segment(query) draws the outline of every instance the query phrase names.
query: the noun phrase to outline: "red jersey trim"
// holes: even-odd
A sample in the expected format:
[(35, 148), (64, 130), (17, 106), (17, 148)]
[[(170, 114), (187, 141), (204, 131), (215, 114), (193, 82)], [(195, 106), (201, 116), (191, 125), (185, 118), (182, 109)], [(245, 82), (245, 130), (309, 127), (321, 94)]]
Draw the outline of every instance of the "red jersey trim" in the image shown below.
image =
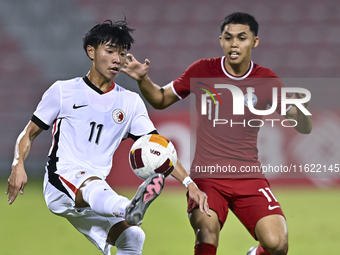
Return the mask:
[(239, 77), (233, 76), (227, 72), (226, 68), (225, 70), (224, 61), (225, 57), (224, 55), (221, 59), (221, 67), (225, 75), (234, 80), (242, 80), (248, 77), (252, 71), (254, 66), (253, 62), (251, 60), (250, 63), (250, 67), (246, 74), (242, 76)]
[(115, 84), (112, 80), (112, 84), (108, 90), (103, 93), (103, 94), (107, 93), (111, 91), (115, 88)]

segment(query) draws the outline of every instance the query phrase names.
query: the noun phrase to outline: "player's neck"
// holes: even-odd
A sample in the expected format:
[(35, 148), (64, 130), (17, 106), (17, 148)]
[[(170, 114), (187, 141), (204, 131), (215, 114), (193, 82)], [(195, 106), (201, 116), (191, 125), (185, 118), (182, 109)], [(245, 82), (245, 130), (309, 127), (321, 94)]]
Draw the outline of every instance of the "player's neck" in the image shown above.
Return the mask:
[(99, 89), (105, 93), (112, 85), (112, 80), (105, 79), (104, 77), (97, 75), (96, 76), (93, 72), (89, 71), (89, 73), (87, 75), (88, 79), (90, 80), (92, 84), (99, 88)]
[(243, 61), (242, 63), (238, 64), (232, 64), (227, 62), (227, 59), (224, 64), (225, 66), (226, 71), (233, 76), (242, 76), (246, 74), (250, 67), (250, 60), (248, 61)]

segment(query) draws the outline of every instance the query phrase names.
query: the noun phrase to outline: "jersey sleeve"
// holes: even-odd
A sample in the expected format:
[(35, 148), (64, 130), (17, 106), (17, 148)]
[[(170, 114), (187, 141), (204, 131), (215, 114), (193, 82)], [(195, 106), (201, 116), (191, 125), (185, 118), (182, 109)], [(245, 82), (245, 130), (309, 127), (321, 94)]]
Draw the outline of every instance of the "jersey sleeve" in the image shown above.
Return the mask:
[(190, 93), (190, 78), (197, 78), (199, 73), (200, 73), (199, 69), (200, 67), (199, 62), (200, 64), (200, 60), (198, 60), (191, 65), (185, 70), (181, 76), (173, 81), (171, 85), (174, 93), (179, 97), (177, 98), (183, 99), (189, 95)]
[(61, 105), (61, 95), (60, 86), (58, 83), (54, 83), (43, 95), (41, 100), (38, 105), (31, 119), (31, 120), (41, 128), (45, 130), (49, 129), (49, 128), (57, 117), (60, 111)]
[(135, 114), (131, 124), (130, 131), (129, 133), (134, 136), (141, 136), (149, 133), (155, 130), (155, 129), (154, 125), (150, 119), (146, 108), (144, 103), (140, 97), (141, 96), (138, 96), (136, 102)]

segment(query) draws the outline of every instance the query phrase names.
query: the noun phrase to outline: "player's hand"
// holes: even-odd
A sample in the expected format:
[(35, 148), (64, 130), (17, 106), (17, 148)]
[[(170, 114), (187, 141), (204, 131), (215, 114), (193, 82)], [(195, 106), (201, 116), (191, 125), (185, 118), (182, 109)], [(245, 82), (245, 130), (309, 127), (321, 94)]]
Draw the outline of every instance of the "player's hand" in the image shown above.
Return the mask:
[(139, 81), (147, 74), (150, 63), (150, 62), (147, 58), (143, 64), (138, 61), (133, 55), (129, 53), (127, 56), (125, 64), (124, 63), (124, 68), (121, 69), (121, 71), (125, 73), (137, 81)]
[(7, 188), (6, 195), (9, 195), (8, 198), (9, 205), (11, 205), (15, 200), (19, 192), (22, 196), (24, 193), (24, 188), (27, 183), (27, 175), (25, 171), (23, 166), (12, 166), (12, 172), (8, 180), (8, 184)]
[(196, 183), (190, 183), (188, 186), (188, 194), (190, 198), (196, 202), (199, 206), (201, 213), (205, 213), (204, 212), (210, 217), (211, 217), (210, 211), (209, 210), (208, 199), (207, 195), (202, 192), (195, 184)]
[[(306, 97), (306, 94), (302, 93), (294, 93), (291, 97), (290, 99), (300, 99)], [(307, 108), (309, 104), (310, 101), (307, 102), (302, 104), (305, 108)]]

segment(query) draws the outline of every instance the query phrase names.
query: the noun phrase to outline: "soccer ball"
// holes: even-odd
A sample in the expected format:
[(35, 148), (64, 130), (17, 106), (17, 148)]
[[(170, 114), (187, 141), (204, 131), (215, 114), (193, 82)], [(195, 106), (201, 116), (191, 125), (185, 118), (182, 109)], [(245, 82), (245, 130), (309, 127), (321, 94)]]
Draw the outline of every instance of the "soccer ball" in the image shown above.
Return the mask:
[(139, 138), (132, 146), (130, 150), (129, 157), (130, 165), (135, 174), (142, 179), (146, 179), (150, 176), (156, 173), (160, 173), (167, 177), (173, 170), (177, 162), (177, 153), (175, 148), (171, 141), (160, 135), (153, 134), (149, 135), (145, 135)]

